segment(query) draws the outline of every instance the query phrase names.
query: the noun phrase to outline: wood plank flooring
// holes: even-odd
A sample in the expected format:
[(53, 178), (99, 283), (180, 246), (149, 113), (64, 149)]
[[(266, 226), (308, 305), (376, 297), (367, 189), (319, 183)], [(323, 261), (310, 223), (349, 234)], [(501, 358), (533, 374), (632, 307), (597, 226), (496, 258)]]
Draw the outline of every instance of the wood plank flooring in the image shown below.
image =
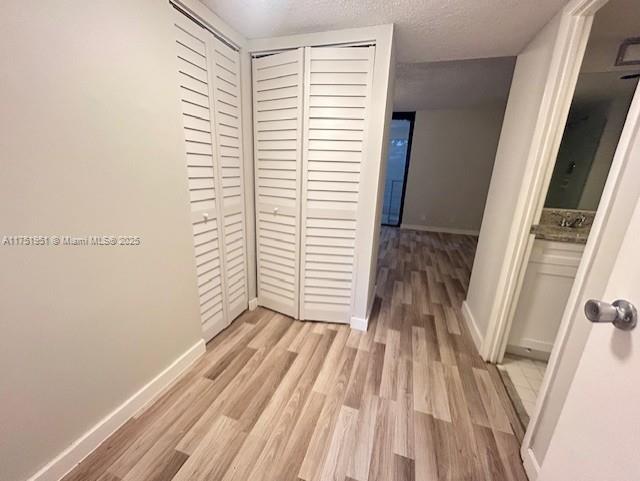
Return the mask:
[(527, 481), (519, 457), (519, 446), (485, 364), (479, 358), (458, 310), (464, 297), (475, 250), (475, 237), (382, 229), (377, 294), (369, 330), (365, 334), (345, 326), (297, 321), (262, 308), (245, 313), (208, 345), (206, 354), (161, 398), (123, 426), (63, 480), (67, 481), (188, 481), (211, 480), (234, 481), (439, 481)]

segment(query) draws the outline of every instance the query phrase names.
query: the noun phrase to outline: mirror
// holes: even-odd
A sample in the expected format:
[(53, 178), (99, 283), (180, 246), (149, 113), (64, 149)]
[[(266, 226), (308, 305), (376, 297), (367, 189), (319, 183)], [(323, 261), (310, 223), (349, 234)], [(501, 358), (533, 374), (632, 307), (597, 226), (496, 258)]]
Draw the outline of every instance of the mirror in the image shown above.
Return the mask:
[(619, 71), (581, 73), (579, 77), (545, 202), (545, 208), (574, 209), (594, 211), (597, 209), (615, 151), (638, 80), (637, 78), (627, 78)]

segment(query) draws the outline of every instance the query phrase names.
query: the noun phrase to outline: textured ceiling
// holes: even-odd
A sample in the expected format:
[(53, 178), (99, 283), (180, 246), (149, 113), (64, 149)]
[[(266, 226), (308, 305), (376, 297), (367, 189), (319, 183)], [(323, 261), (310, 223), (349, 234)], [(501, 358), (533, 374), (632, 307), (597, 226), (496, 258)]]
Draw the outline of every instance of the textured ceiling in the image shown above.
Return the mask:
[(200, 0), (224, 20), (248, 38), (259, 38), (392, 23), (396, 25), (397, 58), (399, 62), (419, 62), (508, 56), (517, 54), (541, 27), (565, 4), (568, 0)]
[(407, 111), (431, 109), (462, 108), (471, 108), (491, 103), (506, 103), (508, 95), (515, 63), (515, 56), (487, 59), (441, 62), (402, 64), (397, 65), (395, 85), (394, 111)]

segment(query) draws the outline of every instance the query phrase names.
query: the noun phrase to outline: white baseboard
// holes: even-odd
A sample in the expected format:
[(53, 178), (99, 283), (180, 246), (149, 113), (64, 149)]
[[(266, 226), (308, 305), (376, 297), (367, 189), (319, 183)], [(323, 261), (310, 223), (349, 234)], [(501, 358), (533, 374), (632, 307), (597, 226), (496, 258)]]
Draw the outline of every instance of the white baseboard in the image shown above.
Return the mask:
[(523, 461), (523, 465), (527, 476), (530, 481), (536, 481), (539, 473), (540, 467), (535, 457), (534, 453), (532, 449), (523, 447), (521, 450), (521, 456)]
[(529, 338), (525, 338), (518, 344), (524, 347), (528, 348), (545, 353), (550, 354), (554, 346), (553, 342), (542, 341), (535, 339)]
[(366, 319), (355, 317), (351, 317), (350, 326), (353, 329), (363, 331), (367, 331), (368, 324), (368, 320)]
[(200, 340), (175, 360), (170, 365), (123, 403), (96, 424), (46, 465), (28, 479), (28, 481), (57, 481), (69, 472), (129, 419), (157, 397), (197, 359), (205, 352), (205, 342)]
[(463, 301), (461, 310), (465, 321), (470, 332), (473, 341), (479, 353), (483, 352), (481, 349), (483, 341), (483, 337), (478, 327), (474, 317), (469, 308), (467, 301)]
[(480, 235), (478, 230), (461, 229), (444, 227), (430, 226), (410, 224), (403, 224), (399, 228), (403, 229), (434, 232), (442, 233), (467, 235), (476, 236)]
[(253, 298), (249, 300), (248, 305), (249, 310), (251, 311), (255, 310), (258, 306), (258, 300), (257, 298)]
[(522, 345), (507, 344), (506, 352), (520, 356), (531, 358), (543, 361), (549, 361), (551, 351), (553, 347), (553, 344), (536, 341), (534, 342), (523, 342)]

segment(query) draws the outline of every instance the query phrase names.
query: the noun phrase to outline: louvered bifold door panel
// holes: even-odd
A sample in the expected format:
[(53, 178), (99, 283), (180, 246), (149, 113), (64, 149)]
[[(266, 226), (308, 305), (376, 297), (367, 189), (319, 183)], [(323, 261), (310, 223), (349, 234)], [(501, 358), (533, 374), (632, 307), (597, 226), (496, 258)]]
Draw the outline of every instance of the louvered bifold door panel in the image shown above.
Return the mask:
[(301, 290), (300, 313), (302, 319), (350, 323), (354, 271), (355, 267), (356, 227), (361, 172), (363, 165), (374, 56), (374, 47), (312, 47), (305, 50), (304, 142), (303, 151), (301, 254)]
[(225, 296), (230, 320), (234, 319), (248, 307), (245, 210), (242, 147), (240, 87), (240, 54), (213, 36), (211, 40), (213, 48), (211, 57), (213, 74), (214, 126), (216, 140), (220, 194), (219, 199), (220, 205), (225, 273)]
[(299, 289), (300, 188), (301, 174), (303, 60), (304, 48), (253, 59), (253, 87), (255, 164), (258, 295), (259, 304), (297, 318)]
[(211, 50), (208, 46), (210, 34), (176, 11), (175, 16), (175, 26), (179, 96), (182, 112), (189, 192), (194, 241), (198, 289), (200, 300), (200, 310), (204, 340), (208, 341), (227, 325), (228, 319), (222, 289), (224, 282), (222, 264), (221, 222), (218, 215), (220, 194), (218, 186), (214, 128), (212, 121), (212, 100), (211, 96), (212, 76), (209, 60), (212, 54)]

